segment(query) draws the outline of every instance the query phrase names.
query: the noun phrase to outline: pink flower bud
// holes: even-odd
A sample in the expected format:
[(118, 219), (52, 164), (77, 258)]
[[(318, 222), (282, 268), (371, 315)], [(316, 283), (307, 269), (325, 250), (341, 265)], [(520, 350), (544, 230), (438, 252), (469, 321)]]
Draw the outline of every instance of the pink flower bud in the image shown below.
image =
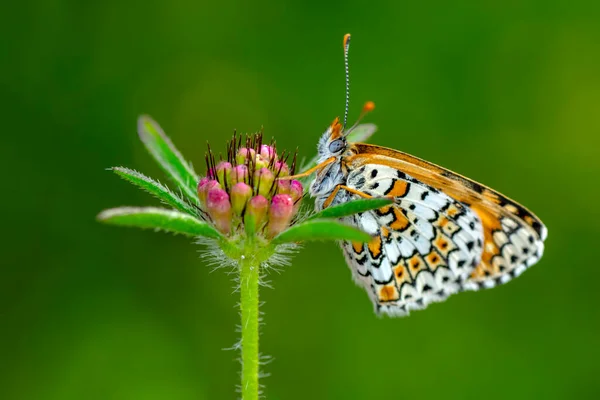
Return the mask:
[(269, 165), (269, 161), (259, 156), (257, 156), (255, 160), (255, 169), (258, 170), (263, 168), (267, 168)]
[(230, 163), (225, 161), (222, 161), (217, 164), (216, 169), (216, 178), (222, 186), (225, 186), (225, 182), (229, 183), (230, 181), (230, 176), (232, 167)]
[(294, 203), (294, 207), (293, 212), (295, 214), (297, 213), (300, 207), (301, 203), (301, 199), (303, 195), (304, 191), (302, 184), (298, 181), (293, 179), (290, 183), (290, 195)]
[(254, 187), (258, 193), (263, 196), (267, 197), (272, 188), (274, 181), (274, 176), (272, 171), (267, 168), (262, 168), (257, 170), (254, 176)]
[(260, 148), (260, 156), (269, 163), (272, 159), (277, 159), (277, 156), (274, 148), (271, 146), (263, 144)]
[(244, 182), (238, 182), (232, 187), (231, 192), (231, 201), (233, 209), (236, 215), (241, 216), (247, 202), (252, 195), (252, 188)]
[(250, 199), (247, 204), (245, 215), (245, 225), (250, 223), (249, 219), (252, 219), (254, 222), (255, 229), (258, 229), (264, 221), (266, 217), (269, 203), (265, 197), (261, 195), (256, 195)]
[(232, 178), (231, 179), (231, 183), (234, 184), (240, 182), (248, 182), (248, 168), (247, 166), (242, 164), (243, 165), (238, 165), (234, 167), (231, 174)]
[(293, 214), (293, 202), (291, 196), (286, 194), (278, 194), (273, 197), (269, 211), (269, 223), (267, 229), (267, 235), (270, 237), (274, 237), (285, 229), (291, 221)]
[(292, 180), (290, 183), (290, 192), (289, 192), (291, 196), (293, 201), (295, 202), (303, 196), (304, 190), (302, 185), (300, 181), (296, 180)]
[(220, 189), (221, 187), (218, 181), (211, 179), (207, 178), (203, 178), (200, 182), (198, 188), (198, 195), (200, 202), (202, 205), (206, 205), (207, 195), (208, 191), (212, 189)]
[(290, 172), (288, 165), (285, 162), (281, 161), (276, 161), (274, 165), (274, 173), (279, 177), (284, 177), (289, 176)]
[(288, 180), (277, 180), (276, 183), (276, 193), (279, 194), (289, 194), (290, 192), (290, 181)]
[(254, 149), (248, 148), (240, 148), (237, 153), (236, 156), (236, 163), (239, 164), (245, 164), (248, 159), (254, 160), (256, 155), (256, 153)]
[(202, 177), (199, 182), (197, 186), (197, 190), (198, 194), (202, 189), (204, 185), (205, 186), (209, 181), (209, 178), (205, 177)]
[(225, 190), (216, 188), (208, 190), (206, 204), (208, 214), (209, 214), (218, 230), (226, 235), (230, 232), (231, 224), (231, 205), (229, 201), (229, 196)]

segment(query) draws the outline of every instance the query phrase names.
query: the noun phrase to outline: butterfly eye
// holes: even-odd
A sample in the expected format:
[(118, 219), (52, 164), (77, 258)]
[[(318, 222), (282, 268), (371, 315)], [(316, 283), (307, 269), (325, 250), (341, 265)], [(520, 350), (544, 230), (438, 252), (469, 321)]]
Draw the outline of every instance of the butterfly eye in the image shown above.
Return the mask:
[(342, 150), (346, 145), (345, 141), (342, 139), (336, 139), (329, 144), (329, 151), (332, 153), (336, 153)]

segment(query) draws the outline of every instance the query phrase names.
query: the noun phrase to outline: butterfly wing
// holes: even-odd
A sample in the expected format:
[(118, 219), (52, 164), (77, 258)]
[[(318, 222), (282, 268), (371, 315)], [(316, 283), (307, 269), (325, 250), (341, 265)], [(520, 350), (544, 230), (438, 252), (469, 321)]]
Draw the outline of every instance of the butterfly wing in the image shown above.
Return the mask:
[(370, 196), (395, 196), (395, 204), (349, 217), (348, 223), (354, 224), (374, 237), (369, 243), (343, 243), (343, 248), (347, 261), (354, 273), (355, 280), (363, 285), (376, 305), (377, 311), (393, 315), (406, 315), (409, 311), (426, 307), (429, 303), (442, 300), (461, 289), (481, 259), (483, 242), (482, 224), (477, 214), (449, 196), (391, 167), (373, 164), (366, 164), (348, 174), (347, 186)]
[(373, 235), (374, 239), (369, 244), (343, 243), (344, 253), (357, 281), (367, 289), (378, 310), (393, 315), (404, 315), (413, 309), (419, 309), (434, 301), (439, 301), (460, 290), (474, 290), (506, 282), (534, 264), (542, 255), (546, 229), (538, 218), (522, 206), (490, 189), (452, 172), (407, 154), (376, 146), (360, 144), (355, 146), (356, 155), (347, 158), (345, 162), (349, 172), (346, 184), (351, 188), (373, 196), (392, 195), (397, 199), (394, 205), (355, 216), (350, 221)]

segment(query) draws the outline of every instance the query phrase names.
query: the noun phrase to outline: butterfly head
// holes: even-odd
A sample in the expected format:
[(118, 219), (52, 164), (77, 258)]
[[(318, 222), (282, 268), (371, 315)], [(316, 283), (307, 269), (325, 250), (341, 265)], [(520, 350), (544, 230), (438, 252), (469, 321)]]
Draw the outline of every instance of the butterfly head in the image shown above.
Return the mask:
[(364, 105), (360, 116), (354, 125), (348, 129), (345, 129), (345, 126), (340, 123), (339, 118), (336, 118), (320, 138), (318, 146), (318, 153), (320, 162), (324, 161), (331, 157), (339, 157), (344, 155), (348, 149), (350, 144), (347, 140), (347, 137), (360, 122), (364, 116), (375, 108), (375, 104), (371, 101), (367, 101)]
[(338, 157), (344, 154), (348, 146), (342, 125), (339, 121), (339, 118), (336, 118), (320, 138), (318, 145), (319, 160), (322, 161), (332, 157)]

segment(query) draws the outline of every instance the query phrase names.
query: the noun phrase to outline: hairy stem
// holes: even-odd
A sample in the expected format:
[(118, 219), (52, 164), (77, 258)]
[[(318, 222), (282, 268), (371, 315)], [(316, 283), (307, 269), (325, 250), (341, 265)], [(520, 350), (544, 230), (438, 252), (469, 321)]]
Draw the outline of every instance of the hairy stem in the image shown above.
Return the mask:
[(241, 323), (242, 379), (241, 391), (243, 400), (258, 400), (259, 386), (258, 380), (259, 376), (259, 275), (260, 263), (254, 256), (250, 250), (240, 257), (239, 267), (240, 265)]

